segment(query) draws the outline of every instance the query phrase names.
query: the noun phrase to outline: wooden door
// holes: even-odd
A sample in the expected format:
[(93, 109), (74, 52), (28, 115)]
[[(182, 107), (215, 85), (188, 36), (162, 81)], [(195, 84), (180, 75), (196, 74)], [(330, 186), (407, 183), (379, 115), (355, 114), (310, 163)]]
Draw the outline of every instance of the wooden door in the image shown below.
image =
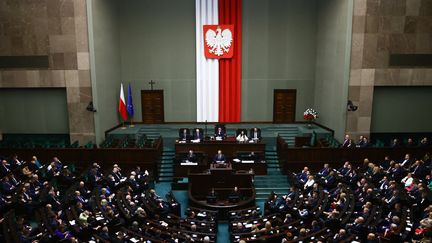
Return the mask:
[(164, 123), (164, 107), (163, 90), (142, 90), (141, 93), (142, 116), (143, 123), (151, 124), (154, 123)]
[(295, 122), (296, 97), (296, 90), (286, 89), (275, 89), (274, 92), (273, 122), (276, 123), (291, 123)]

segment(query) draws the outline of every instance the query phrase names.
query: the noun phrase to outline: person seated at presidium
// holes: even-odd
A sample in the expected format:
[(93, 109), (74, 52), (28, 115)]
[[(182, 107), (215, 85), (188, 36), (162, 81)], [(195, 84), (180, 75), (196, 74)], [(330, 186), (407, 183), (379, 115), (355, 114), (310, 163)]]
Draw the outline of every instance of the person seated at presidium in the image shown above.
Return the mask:
[(260, 141), (261, 139), (261, 133), (260, 129), (259, 129), (256, 127), (255, 127), (251, 129), (250, 134), (250, 139), (254, 141)]
[(226, 135), (222, 128), (223, 127), (218, 127), (218, 128), (215, 134), (215, 138), (219, 140), (220, 138), (221, 140), (225, 139)]
[(247, 135), (245, 133), (243, 129), (238, 135), (236, 138), (237, 141), (240, 142), (245, 142), (249, 140)]
[(218, 150), (218, 151), (214, 158), (214, 162), (218, 164), (222, 164), (225, 163), (225, 155), (221, 153), (223, 152), (220, 150)]
[(179, 140), (182, 141), (190, 140), (190, 135), (188, 129), (183, 129), (179, 134)]
[(194, 133), (193, 138), (194, 140), (198, 140), (202, 141), (204, 138), (204, 136), (202, 132), (199, 128), (196, 128)]

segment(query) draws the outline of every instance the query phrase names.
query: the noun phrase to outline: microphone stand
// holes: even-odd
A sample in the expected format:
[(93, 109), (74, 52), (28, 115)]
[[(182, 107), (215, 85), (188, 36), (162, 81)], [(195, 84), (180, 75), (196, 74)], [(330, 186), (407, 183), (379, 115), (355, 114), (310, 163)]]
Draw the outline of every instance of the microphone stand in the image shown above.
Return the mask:
[(203, 138), (207, 138), (207, 120), (205, 120), (205, 137)]

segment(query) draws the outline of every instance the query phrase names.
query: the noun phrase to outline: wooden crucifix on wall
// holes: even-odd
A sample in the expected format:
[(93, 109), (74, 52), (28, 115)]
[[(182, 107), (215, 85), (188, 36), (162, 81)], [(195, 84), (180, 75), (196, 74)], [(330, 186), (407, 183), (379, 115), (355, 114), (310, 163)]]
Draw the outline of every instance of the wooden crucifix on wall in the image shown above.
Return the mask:
[(151, 90), (153, 90), (153, 86), (155, 83), (152, 79), (149, 83), (151, 86)]

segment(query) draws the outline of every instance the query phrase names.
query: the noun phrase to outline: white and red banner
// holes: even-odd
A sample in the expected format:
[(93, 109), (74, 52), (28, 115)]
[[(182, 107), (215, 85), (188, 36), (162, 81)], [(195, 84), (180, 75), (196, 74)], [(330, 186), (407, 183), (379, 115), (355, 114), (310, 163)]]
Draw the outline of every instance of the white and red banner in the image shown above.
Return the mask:
[(206, 121), (213, 122), (239, 122), (241, 117), (241, 40), (242, 0), (196, 0), (196, 54), (197, 76), (197, 121), (202, 122)]

